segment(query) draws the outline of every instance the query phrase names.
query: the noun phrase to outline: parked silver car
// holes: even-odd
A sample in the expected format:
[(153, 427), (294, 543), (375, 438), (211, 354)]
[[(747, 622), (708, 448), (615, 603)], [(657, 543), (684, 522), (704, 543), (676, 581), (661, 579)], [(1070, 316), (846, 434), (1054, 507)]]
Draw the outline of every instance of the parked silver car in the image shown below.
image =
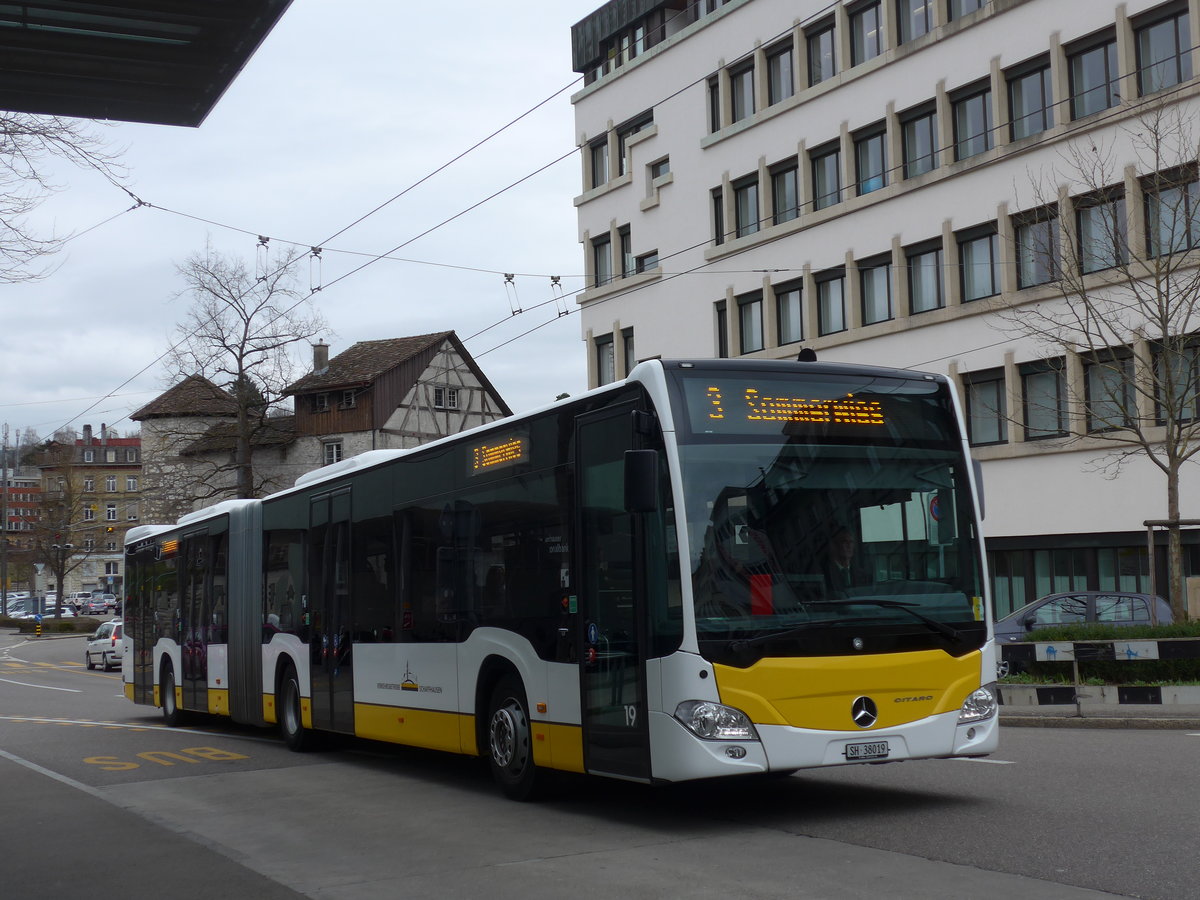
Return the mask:
[(85, 651), (85, 664), (87, 669), (94, 669), (98, 665), (105, 671), (120, 667), (123, 654), (123, 623), (115, 620), (103, 623), (87, 640)]

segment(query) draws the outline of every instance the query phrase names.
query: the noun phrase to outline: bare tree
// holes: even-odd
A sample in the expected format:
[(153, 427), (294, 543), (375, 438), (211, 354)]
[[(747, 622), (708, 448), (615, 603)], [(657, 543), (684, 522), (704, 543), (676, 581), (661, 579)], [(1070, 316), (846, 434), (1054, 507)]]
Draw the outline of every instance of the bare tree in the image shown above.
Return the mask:
[(1177, 619), (1187, 619), (1182, 556), (1180, 474), (1186, 464), (1196, 464), (1200, 446), (1200, 193), (1197, 141), (1184, 107), (1155, 105), (1103, 144), (1090, 136), (1070, 144), (1058, 155), (1061, 164), (1033, 179), (1035, 209), (1014, 219), (1013, 242), (1020, 287), (1053, 282), (1055, 294), (1001, 311), (1006, 330), (1034, 339), (1046, 359), (1046, 378), (1030, 380), (1024, 398), (1025, 428), (1033, 421), (1046, 434), (1060, 434), (1062, 442), (1099, 449), (1093, 465), (1107, 477), (1118, 478), (1125, 464), (1135, 458), (1146, 459), (1165, 476), (1169, 595)]
[(0, 111), (0, 284), (36, 280), (48, 272), (44, 260), (59, 249), (68, 236), (42, 235), (27, 218), (58, 187), (51, 178), (50, 170), (56, 161), (66, 161), (78, 167), (95, 170), (116, 184), (123, 174), (116, 162), (118, 154), (107, 149), (100, 136), (89, 130), (91, 123), (73, 119)]
[(37, 512), (29, 521), (32, 529), (29, 539), (32, 558), (45, 563), (50, 572), (58, 598), (57, 609), (60, 614), (66, 600), (64, 589), (66, 576), (84, 564), (93, 554), (97, 545), (96, 536), (103, 531), (102, 523), (96, 520), (95, 510), (88, 500), (84, 477), (75, 464), (75, 444), (73, 435), (62, 435), (66, 439), (49, 441), (40, 449), (39, 456), (43, 487)]
[[(254, 470), (253, 447), (271, 440), (277, 414), (283, 409), (286, 387), (294, 380), (295, 364), (289, 351), (297, 344), (306, 343), (328, 330), (324, 320), (292, 286), (294, 256), (278, 256), (261, 275), (253, 275), (241, 259), (222, 255), (209, 247), (204, 253), (194, 255), (178, 268), (187, 285), (183, 293), (193, 302), (184, 320), (178, 327), (169, 363), (175, 376), (201, 375), (229, 394), (232, 421), (227, 429), (182, 430), (170, 440), (177, 453), (189, 452), (204, 474), (196, 499), (227, 497), (250, 498), (260, 496), (271, 485)], [(232, 454), (213, 453), (226, 445), (232, 446)]]

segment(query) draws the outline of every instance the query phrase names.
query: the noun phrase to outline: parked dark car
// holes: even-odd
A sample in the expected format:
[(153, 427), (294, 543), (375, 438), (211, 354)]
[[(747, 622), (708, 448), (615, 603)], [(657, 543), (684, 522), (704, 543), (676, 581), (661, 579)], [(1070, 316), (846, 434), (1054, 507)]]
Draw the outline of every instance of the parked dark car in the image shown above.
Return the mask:
[(1051, 626), (1090, 623), (1120, 626), (1167, 624), (1173, 623), (1171, 607), (1163, 598), (1147, 594), (1115, 591), (1074, 591), (1047, 595), (996, 621), (994, 631), (997, 645), (1021, 640), (1039, 629)]

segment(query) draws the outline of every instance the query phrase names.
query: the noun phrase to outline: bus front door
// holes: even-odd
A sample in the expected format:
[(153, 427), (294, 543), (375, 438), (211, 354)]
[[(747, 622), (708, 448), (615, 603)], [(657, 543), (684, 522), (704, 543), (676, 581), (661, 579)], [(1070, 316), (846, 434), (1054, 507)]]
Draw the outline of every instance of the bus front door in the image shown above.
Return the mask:
[(308, 567), (311, 626), (309, 630), (309, 651), (311, 678), (312, 724), (316, 729), (350, 733), (354, 731), (353, 687), (353, 664), (349, 583), (351, 494), (348, 488), (313, 498), (310, 510), (309, 563)]
[(631, 414), (635, 406), (631, 403), (580, 417), (576, 423), (580, 566), (578, 577), (579, 626), (584, 764), (587, 771), (638, 779), (650, 779), (650, 761), (645, 689), (645, 635), (638, 573), (635, 568), (635, 518), (624, 510), (624, 452), (636, 446)]

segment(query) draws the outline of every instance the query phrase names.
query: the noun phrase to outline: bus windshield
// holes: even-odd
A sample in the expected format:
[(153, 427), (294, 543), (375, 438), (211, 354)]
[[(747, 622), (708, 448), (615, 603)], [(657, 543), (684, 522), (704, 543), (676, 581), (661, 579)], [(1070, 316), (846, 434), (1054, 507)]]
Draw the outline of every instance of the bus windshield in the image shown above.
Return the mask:
[(702, 654), (713, 661), (746, 666), (765, 656), (821, 656), (940, 648), (957, 657), (980, 647), (986, 637), (979, 548), (961, 441), (945, 383), (915, 379), (784, 377), (765, 380), (710, 374), (679, 379), (686, 413), (678, 431), (698, 640)]

